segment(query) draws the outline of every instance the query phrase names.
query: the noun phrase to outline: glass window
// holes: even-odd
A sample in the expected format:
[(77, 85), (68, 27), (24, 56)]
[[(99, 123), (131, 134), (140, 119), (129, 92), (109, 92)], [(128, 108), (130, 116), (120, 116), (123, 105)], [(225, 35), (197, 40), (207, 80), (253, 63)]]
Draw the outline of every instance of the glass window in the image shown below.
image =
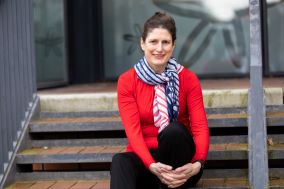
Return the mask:
[(37, 79), (38, 87), (56, 86), (67, 82), (67, 72), (66, 53), (65, 40), (66, 42), (65, 31), (64, 1), (65, 0), (33, 0), (34, 26), (36, 57)]
[(267, 11), (268, 21), (267, 19), (268, 27), (268, 41), (269, 63), (269, 67), (270, 73), (284, 73), (284, 56), (283, 52), (284, 48), (284, 1), (280, 2), (280, 0), (267, 0)]
[(154, 0), (150, 1), (142, 0), (138, 1), (132, 0), (109, 0), (103, 2), (103, 18), (105, 74), (106, 78), (115, 78), (123, 72), (134, 65), (142, 55), (139, 43), (144, 21), (156, 11), (165, 11), (171, 14), (175, 18), (177, 27), (177, 36), (176, 47), (174, 55), (180, 63), (197, 73), (197, 74), (206, 76), (223, 75), (241, 75), (248, 74), (249, 70), (249, 29), (248, 0), (197, 0)]

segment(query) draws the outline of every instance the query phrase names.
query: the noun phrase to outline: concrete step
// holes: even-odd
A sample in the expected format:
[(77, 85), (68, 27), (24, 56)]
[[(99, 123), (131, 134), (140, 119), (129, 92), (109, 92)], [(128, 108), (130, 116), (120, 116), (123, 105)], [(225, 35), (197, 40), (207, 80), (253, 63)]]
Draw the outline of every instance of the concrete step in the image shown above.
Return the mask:
[[(27, 189), (40, 188), (46, 188), (53, 189), (57, 188), (64, 189), (77, 189), (81, 188), (88, 189), (110, 189), (110, 181), (108, 180), (63, 180), (58, 179), (54, 180), (50, 180), (28, 181), (18, 181), (4, 189), (18, 189), (23, 188)], [(216, 178), (212, 179), (208, 178), (202, 178), (199, 182), (195, 188), (211, 189), (246, 189), (250, 188), (248, 182), (247, 178)], [(270, 180), (270, 189), (278, 189), (283, 188), (284, 184), (284, 178), (280, 179), (276, 179)]]
[[(18, 173), (16, 176), (16, 180), (20, 181), (41, 180), (62, 179), (88, 179), (92, 180), (103, 179), (109, 179), (110, 177), (110, 171), (65, 171), (67, 172), (61, 171), (38, 171), (36, 172), (26, 172)], [(248, 170), (246, 169), (204, 169), (203, 175), (202, 178), (211, 178), (209, 179), (216, 178), (247, 178), (248, 176)]]
[(57, 146), (55, 147), (74, 146), (101, 146), (112, 145), (116, 146), (117, 145), (121, 145), (125, 146), (129, 143), (128, 142), (127, 138), (87, 138), (83, 139), (81, 138), (77, 139), (72, 138), (64, 139), (60, 138), (62, 139), (58, 139), (52, 140), (53, 139), (41, 140), (32, 140), (31, 142), (31, 146), (35, 148), (46, 147), (52, 147)]
[[(17, 164), (23, 164), (46, 163), (78, 163), (111, 162), (112, 156), (116, 153), (124, 151), (125, 146), (117, 145), (118, 146), (110, 145), (112, 146), (75, 146), (65, 147), (49, 147), (33, 148), (24, 150), (18, 154), (17, 153), (16, 160)], [(224, 160), (248, 160), (248, 148), (247, 144), (228, 144), (211, 144), (209, 150), (207, 158), (208, 161), (217, 160), (215, 161)], [(271, 160), (284, 160), (284, 144), (275, 144), (268, 147), (268, 158)]]
[[(6, 189), (24, 188), (28, 189), (35, 188), (58, 188), (73, 189), (77, 188), (94, 189), (108, 189), (110, 188), (110, 184), (109, 180), (96, 180), (92, 181), (78, 180), (70, 180), (66, 181), (60, 180), (50, 180), (46, 181), (44, 180), (42, 181), (31, 181), (21, 182), (19, 181), (8, 187)], [(224, 189), (244, 189), (248, 188), (247, 180), (245, 179), (233, 179), (232, 177), (232, 181), (226, 181), (223, 179), (203, 179), (201, 180), (196, 188), (206, 188), (211, 189), (215, 188)]]
[[(116, 110), (117, 111), (113, 111), (107, 110), (109, 111), (98, 110), (100, 111), (96, 111), (72, 112), (48, 112), (44, 111), (40, 112), (40, 117), (44, 118), (53, 117), (104, 117), (119, 116), (119, 112)], [(205, 108), (206, 113), (209, 114), (246, 114), (247, 112), (247, 107), (220, 107), (218, 108)], [(269, 105), (271, 106), (266, 106), (267, 113), (268, 112), (284, 112), (284, 105)]]
[(62, 118), (63, 117), (57, 118), (44, 118), (37, 120), (33, 120), (30, 124), (30, 132), (34, 133), (37, 132), (67, 132), (88, 131), (96, 131), (117, 130), (123, 130), (123, 126), (122, 126), (120, 117), (116, 117), (112, 116), (114, 117), (82, 117), (70, 118), (66, 117)]
[[(80, 171), (56, 172), (52, 171), (44, 172), (37, 171), (39, 172), (17, 173), (16, 178), (17, 182), (7, 188), (13, 188), (17, 185), (16, 189), (24, 186), (28, 187), (28, 183), (32, 183), (44, 181), (54, 181), (58, 180), (63, 181), (74, 181), (86, 183), (90, 183), (95, 181), (97, 183), (103, 181), (108, 181), (110, 177), (110, 171)], [(248, 178), (248, 169), (205, 169), (203, 174), (202, 179), (199, 183), (197, 188), (200, 188), (204, 187), (209, 188), (215, 187), (222, 188), (232, 187), (230, 188), (237, 188), (242, 187), (247, 188), (248, 184), (247, 178)], [(284, 187), (284, 168), (269, 168), (270, 188), (279, 188)], [(86, 184), (83, 188), (88, 188)]]
[(110, 177), (110, 171), (36, 171), (34, 172), (25, 172), (17, 173), (16, 178), (17, 181), (25, 181), (44, 180), (56, 180), (54, 179), (67, 180), (75, 179), (80, 180), (108, 180)]
[[(59, 147), (70, 146), (85, 146), (108, 145), (125, 145), (129, 144), (127, 138), (112, 138), (105, 136), (105, 138), (92, 138), (78, 135), (78, 132), (72, 139), (72, 136), (66, 136), (66, 133), (63, 133), (63, 136), (59, 135), (57, 139), (54, 133), (52, 133), (52, 139), (51, 139), (46, 136), (43, 138), (31, 141), (31, 146), (36, 148), (41, 147), (51, 147), (55, 146)], [(211, 135), (210, 138), (210, 143), (213, 144), (223, 144), (227, 143), (234, 144), (243, 143), (247, 144), (248, 139), (247, 135), (219, 135), (215, 136)], [(269, 146), (273, 146), (276, 144), (284, 144), (284, 134), (269, 134), (268, 137), (267, 141)]]
[[(129, 144), (127, 138), (112, 138), (105, 136), (105, 138), (91, 138), (88, 136), (79, 136), (77, 132), (75, 136), (68, 136), (65, 132), (61, 135), (57, 136), (53, 133), (51, 134), (52, 138), (48, 138), (48, 136), (44, 136), (44, 138), (40, 137), (37, 137), (40, 139), (35, 140), (35, 139), (31, 141), (31, 146), (35, 148), (42, 147), (51, 147), (55, 146), (59, 147), (70, 146), (86, 146), (107, 145), (125, 145)], [(247, 143), (247, 135), (236, 135), (216, 136), (212, 136), (211, 134), (210, 139), (210, 143), (213, 144), (231, 143), (235, 144), (242, 143)], [(283, 135), (269, 135), (269, 139), (272, 145), (273, 144), (284, 143), (284, 139)]]
[[(27, 149), (17, 154), (16, 160), (17, 164), (23, 164), (46, 163), (91, 163), (98, 162), (96, 163), (105, 162), (111, 162), (112, 156), (116, 153), (124, 151), (125, 147), (123, 146), (72, 146), (70, 147), (47, 147), (35, 148)], [(248, 153), (247, 148), (247, 144), (211, 144), (207, 160), (247, 160)], [(283, 155), (282, 148), (279, 147), (276, 156), (274, 151), (269, 152), (272, 157)]]
[(40, 112), (40, 117), (43, 118), (51, 118), (68, 117), (72, 118), (77, 117), (117, 117), (119, 116), (119, 112), (117, 111), (104, 111), (100, 110), (102, 111), (97, 111), (79, 112)]
[[(114, 92), (107, 93), (102, 93), (68, 94), (39, 94), (40, 100), (41, 110), (48, 112), (71, 112), (94, 111), (113, 111), (117, 110), (117, 94)], [(248, 100), (248, 89), (225, 89), (223, 90), (203, 90), (203, 95), (205, 107), (246, 107)], [(283, 105), (283, 92), (282, 88), (265, 88), (266, 105)]]
[(30, 189), (40, 188), (43, 189), (80, 189), (105, 189), (109, 189), (110, 187), (109, 180), (62, 180), (56, 179), (54, 180), (49, 180), (29, 181), (19, 181), (5, 188), (6, 189), (23, 189), (21, 188)]
[[(56, 117), (42, 118), (34, 120), (30, 123), (30, 132), (34, 133), (39, 132), (65, 132), (88, 131), (95, 131), (118, 130), (123, 130), (123, 128), (120, 117), (115, 115), (116, 116), (96, 117)], [(226, 114), (207, 114), (208, 121), (209, 125), (209, 128), (232, 127), (247, 127), (247, 113), (228, 113)], [(284, 112), (267, 112), (267, 126), (283, 126), (284, 120)]]
[(82, 146), (75, 146), (77, 147), (71, 146), (73, 147), (52, 147), (48, 148), (44, 147), (40, 148), (35, 148), (27, 149), (17, 154), (16, 159), (17, 164), (24, 164), (45, 163), (78, 163), (111, 162), (112, 156), (116, 153), (124, 151), (125, 146), (86, 146), (88, 147)]

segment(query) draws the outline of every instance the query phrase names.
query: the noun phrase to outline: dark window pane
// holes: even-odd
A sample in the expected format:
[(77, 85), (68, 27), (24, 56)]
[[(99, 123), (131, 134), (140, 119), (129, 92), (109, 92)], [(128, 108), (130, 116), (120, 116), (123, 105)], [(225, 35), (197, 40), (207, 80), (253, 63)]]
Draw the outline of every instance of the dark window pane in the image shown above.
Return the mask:
[(271, 73), (284, 73), (284, 56), (283, 52), (284, 48), (284, 4), (283, 0), (282, 2), (276, 0), (272, 1), (273, 0), (267, 0), (268, 6), (267, 12), (268, 18), (267, 22), (268, 24), (268, 44), (269, 50), (268, 48), (269, 54), (269, 69)]

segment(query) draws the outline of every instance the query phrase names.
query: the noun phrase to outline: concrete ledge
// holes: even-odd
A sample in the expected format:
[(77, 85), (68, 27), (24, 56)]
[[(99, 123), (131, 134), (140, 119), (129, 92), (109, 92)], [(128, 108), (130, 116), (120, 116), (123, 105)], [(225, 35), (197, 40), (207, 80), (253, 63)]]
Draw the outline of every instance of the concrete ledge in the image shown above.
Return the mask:
[(283, 89), (284, 88), (265, 88), (265, 95), (266, 105), (283, 105), (284, 96)]
[[(51, 94), (40, 94), (40, 99), (41, 111), (46, 112), (75, 112), (98, 111), (117, 111), (117, 93), (100, 93), (92, 94), (88, 93), (86, 94), (57, 94), (59, 95)], [(248, 102), (248, 89), (228, 89), (224, 90), (203, 90), (204, 104), (206, 108), (229, 107), (246, 107)], [(266, 105), (283, 105), (283, 88), (265, 88), (265, 97)]]
[[(225, 90), (204, 90), (203, 93), (204, 103), (205, 107), (215, 108), (218, 107), (246, 107), (248, 103), (248, 89), (237, 89), (229, 90), (231, 89)], [(265, 101), (266, 105), (282, 105), (283, 103), (283, 89), (281, 88), (265, 88)]]
[(48, 112), (74, 112), (95, 111), (111, 111), (116, 110), (118, 109), (117, 104), (117, 97), (116, 93), (101, 93), (91, 94), (87, 93), (89, 94), (71, 94), (47, 95), (49, 94), (39, 95), (40, 99), (41, 111)]

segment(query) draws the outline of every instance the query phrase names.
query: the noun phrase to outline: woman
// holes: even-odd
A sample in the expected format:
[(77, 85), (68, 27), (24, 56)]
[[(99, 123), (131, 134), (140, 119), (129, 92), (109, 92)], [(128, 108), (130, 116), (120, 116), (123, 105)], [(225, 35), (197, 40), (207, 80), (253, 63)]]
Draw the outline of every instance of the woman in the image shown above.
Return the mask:
[(129, 143), (126, 149), (126, 152), (117, 154), (113, 157), (111, 168), (111, 189), (160, 188), (187, 188), (196, 185), (202, 174), (202, 169), (208, 152), (209, 144), (209, 130), (203, 103), (202, 92), (198, 79), (195, 74), (177, 63), (175, 59), (171, 58), (175, 47), (176, 33), (175, 20), (165, 13), (157, 12), (145, 22), (141, 40), (141, 47), (144, 53), (144, 57), (131, 69), (124, 73), (119, 77), (117, 90), (118, 94), (118, 102), (119, 110)]

